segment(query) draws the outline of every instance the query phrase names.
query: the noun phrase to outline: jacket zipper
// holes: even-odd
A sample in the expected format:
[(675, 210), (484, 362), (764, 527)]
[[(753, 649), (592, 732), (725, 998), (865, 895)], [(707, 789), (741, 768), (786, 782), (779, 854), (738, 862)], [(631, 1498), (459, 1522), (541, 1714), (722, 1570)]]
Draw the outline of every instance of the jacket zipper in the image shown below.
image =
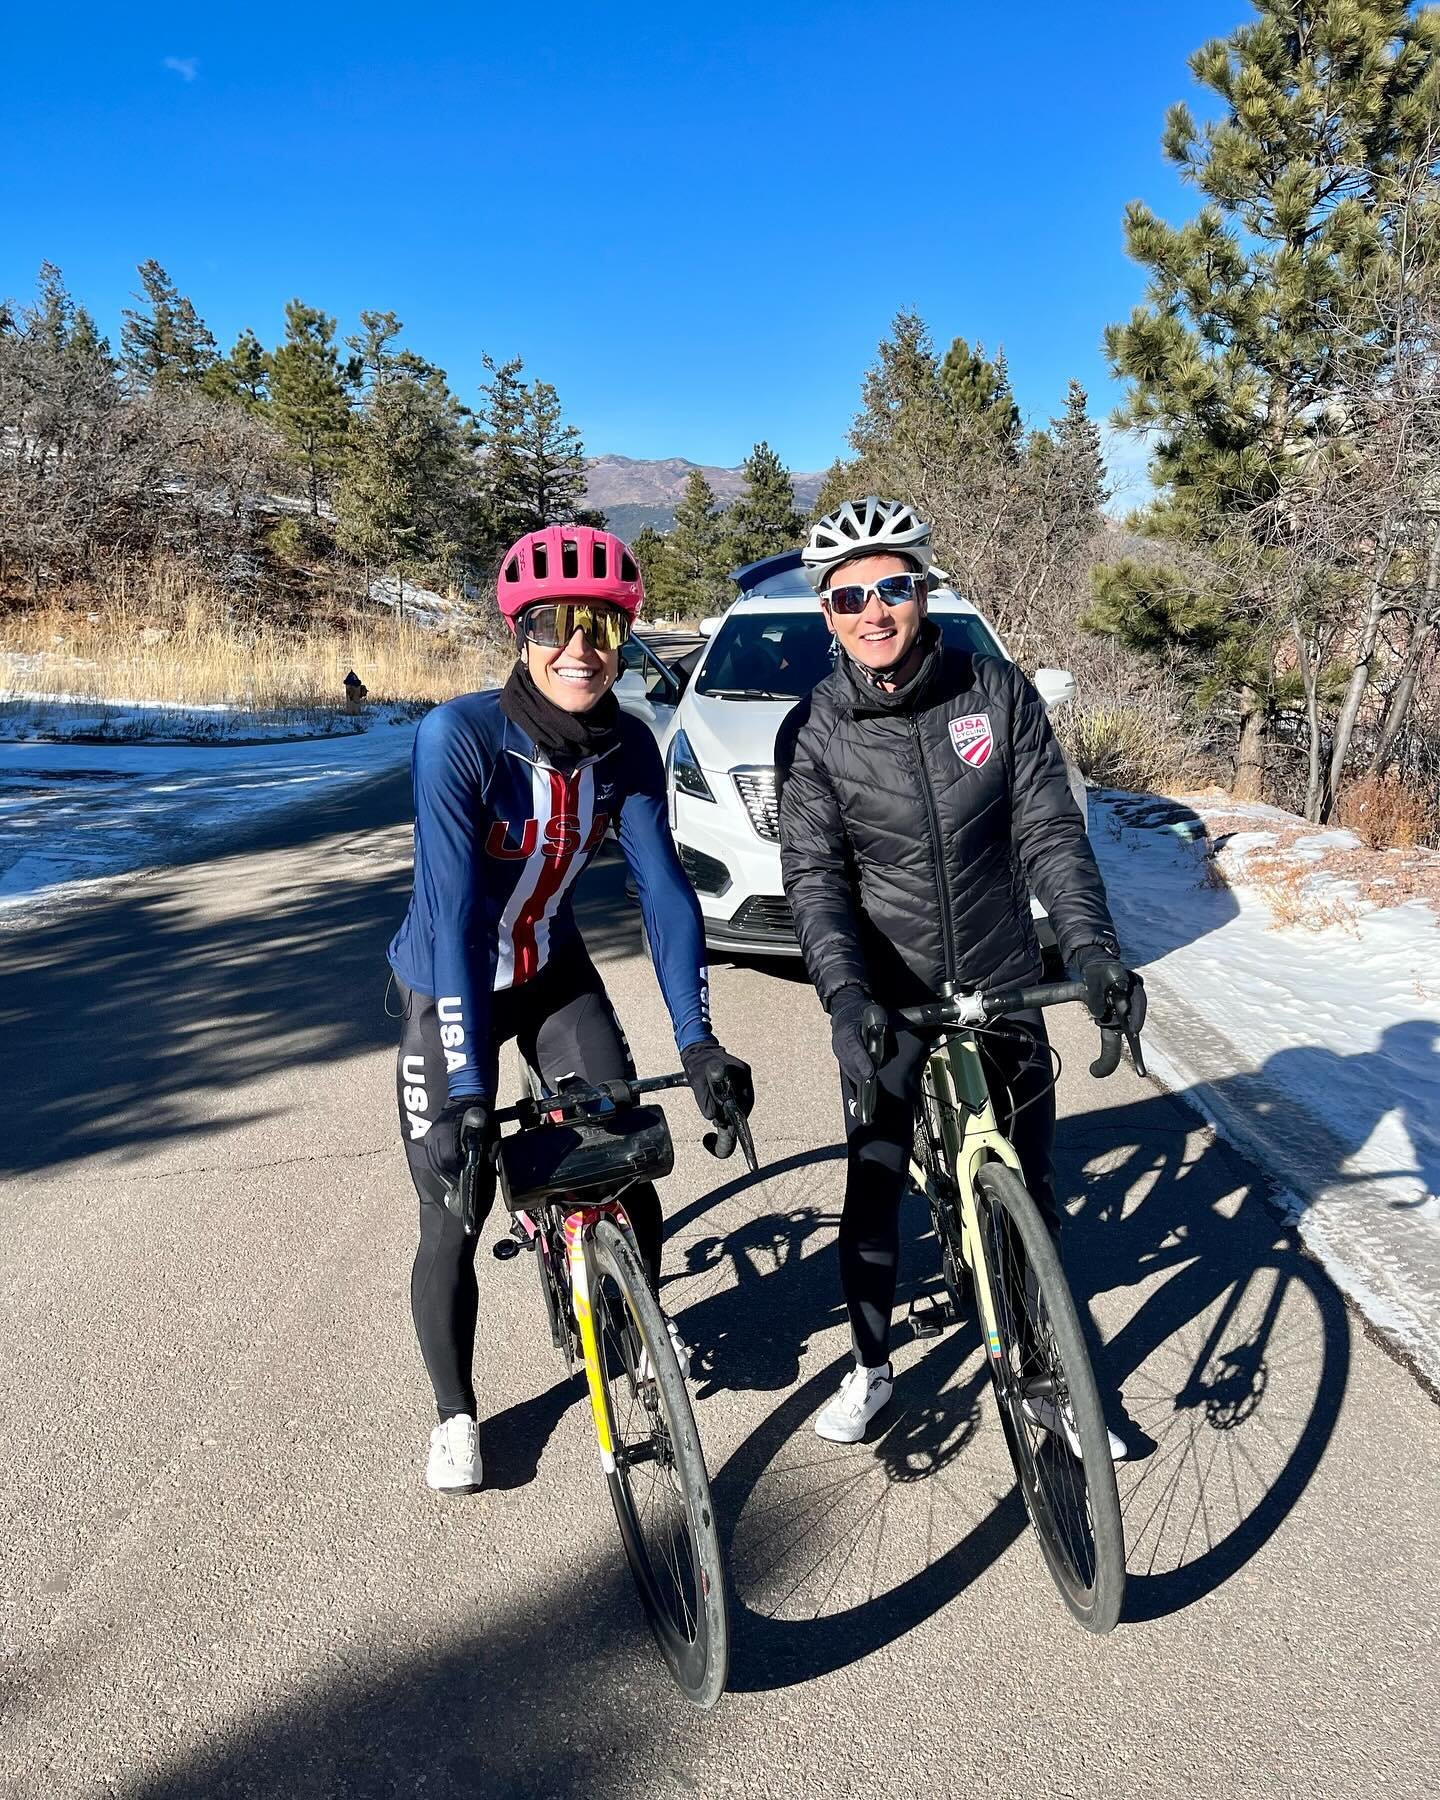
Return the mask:
[(914, 742), (918, 774), (929, 826), (933, 859), (941, 902), (942, 941), (946, 980), (952, 984), (956, 978), (950, 891), (937, 812), (926, 766), (918, 717), (912, 713), (908, 720)]

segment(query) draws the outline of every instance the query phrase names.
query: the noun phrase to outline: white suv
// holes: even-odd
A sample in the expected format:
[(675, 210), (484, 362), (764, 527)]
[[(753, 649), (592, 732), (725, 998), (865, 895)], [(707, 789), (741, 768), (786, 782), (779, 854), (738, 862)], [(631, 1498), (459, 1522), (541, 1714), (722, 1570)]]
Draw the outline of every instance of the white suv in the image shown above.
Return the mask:
[[(832, 641), (815, 597), (801, 572), (798, 552), (787, 552), (735, 572), (742, 596), (720, 617), (701, 626), (708, 636), (687, 680), (684, 660), (668, 666), (640, 637), (631, 639), (616, 692), (621, 705), (649, 723), (664, 753), (671, 824), (682, 862), (698, 895), (711, 948), (755, 955), (798, 955), (791, 912), (781, 886), (774, 746), (785, 715), (832, 669)], [(928, 610), (948, 642), (983, 654), (1008, 657), (993, 630), (970, 602), (941, 587), (931, 592)], [(1075, 679), (1062, 671), (1040, 670), (1034, 680), (1048, 707), (1074, 698)], [(1087, 812), (1084, 780), (1067, 760), (1076, 801)], [(1054, 943), (1042, 907), (1031, 901), (1043, 941)]]

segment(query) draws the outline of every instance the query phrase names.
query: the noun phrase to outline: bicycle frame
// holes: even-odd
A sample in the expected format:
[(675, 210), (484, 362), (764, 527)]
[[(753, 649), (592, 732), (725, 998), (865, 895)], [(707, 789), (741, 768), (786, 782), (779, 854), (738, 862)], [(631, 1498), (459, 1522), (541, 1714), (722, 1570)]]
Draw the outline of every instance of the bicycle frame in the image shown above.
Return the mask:
[[(981, 1244), (975, 1196), (977, 1172), (984, 1162), (995, 1159), (1021, 1173), (1018, 1155), (998, 1125), (975, 1034), (967, 1029), (948, 1030), (926, 1061), (922, 1076), (921, 1107), (926, 1106), (926, 1088), (933, 1092), (946, 1162), (956, 1179), (959, 1203), (961, 1256), (972, 1273), (988, 1355), (998, 1364), (1003, 1354), (996, 1326), (997, 1315), (988, 1260)], [(932, 1192), (927, 1173), (912, 1155), (909, 1175), (934, 1209), (944, 1204), (941, 1196)]]

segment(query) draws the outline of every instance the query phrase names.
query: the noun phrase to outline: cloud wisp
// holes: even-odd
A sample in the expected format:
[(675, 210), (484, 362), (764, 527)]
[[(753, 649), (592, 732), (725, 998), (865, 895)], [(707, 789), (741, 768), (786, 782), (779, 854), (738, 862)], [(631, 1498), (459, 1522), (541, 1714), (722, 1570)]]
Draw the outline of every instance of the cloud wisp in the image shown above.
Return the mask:
[(199, 65), (197, 58), (187, 57), (165, 56), (162, 65), (165, 69), (178, 75), (186, 82), (193, 82), (197, 77)]

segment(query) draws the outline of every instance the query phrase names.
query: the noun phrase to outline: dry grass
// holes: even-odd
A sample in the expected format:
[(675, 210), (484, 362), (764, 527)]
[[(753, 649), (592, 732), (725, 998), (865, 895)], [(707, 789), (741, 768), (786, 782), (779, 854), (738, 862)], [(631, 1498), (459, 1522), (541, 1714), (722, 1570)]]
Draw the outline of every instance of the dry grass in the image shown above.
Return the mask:
[(1086, 778), (1097, 786), (1141, 792), (1160, 789), (1175, 773), (1179, 756), (1165, 726), (1154, 710), (1121, 702), (1101, 701), (1087, 703), (1077, 701), (1055, 720), (1057, 731)]
[(372, 702), (430, 702), (484, 685), (502, 673), (493, 650), (383, 615), (338, 613), (331, 620), (293, 626), (244, 609), (171, 573), (162, 564), (149, 586), (104, 595), (87, 605), (11, 611), (0, 620), (0, 648), (9, 653), (11, 688), (39, 695), (66, 695), (103, 704), (140, 700), (179, 706), (226, 703), (260, 714), (343, 709), (343, 677), (353, 667), (367, 687)]
[(1381, 776), (1367, 775), (1341, 789), (1336, 810), (1337, 823), (1353, 831), (1370, 849), (1412, 848), (1434, 836), (1437, 826), (1435, 810), (1428, 796), (1391, 773)]

